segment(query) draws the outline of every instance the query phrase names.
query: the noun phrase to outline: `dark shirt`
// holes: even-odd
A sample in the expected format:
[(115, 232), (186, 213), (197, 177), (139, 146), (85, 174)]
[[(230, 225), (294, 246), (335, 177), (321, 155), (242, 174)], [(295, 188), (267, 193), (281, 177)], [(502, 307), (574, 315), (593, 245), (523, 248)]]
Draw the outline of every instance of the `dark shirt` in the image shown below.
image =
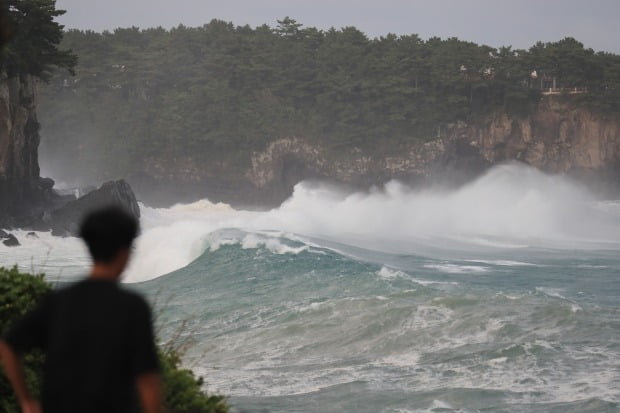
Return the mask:
[(43, 300), (40, 305), (12, 327), (4, 340), (17, 352), (21, 353), (34, 348), (41, 348), (46, 355), (41, 402), (45, 413), (65, 413), (132, 412), (137, 407), (135, 385), (135, 379), (139, 374), (158, 371), (158, 361), (153, 335), (150, 308), (138, 294), (121, 289), (116, 282), (110, 281), (87, 279), (64, 289), (55, 291)]

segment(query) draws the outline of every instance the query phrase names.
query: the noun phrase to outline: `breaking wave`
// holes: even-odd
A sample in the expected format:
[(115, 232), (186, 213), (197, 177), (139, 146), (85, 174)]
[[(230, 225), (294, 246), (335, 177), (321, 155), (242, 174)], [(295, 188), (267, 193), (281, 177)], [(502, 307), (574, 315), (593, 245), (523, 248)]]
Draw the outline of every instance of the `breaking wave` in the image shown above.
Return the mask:
[[(295, 187), (293, 195), (278, 208), (266, 212), (238, 211), (225, 204), (214, 204), (206, 200), (164, 209), (143, 208), (143, 233), (137, 244), (137, 253), (128, 273), (127, 281), (142, 281), (165, 274), (189, 264), (205, 251), (222, 243), (239, 242), (246, 248), (263, 245), (276, 253), (295, 253), (311, 247), (311, 239), (322, 244), (328, 241), (380, 251), (407, 253), (431, 249), (505, 249), (538, 246), (554, 248), (596, 248), (617, 249), (620, 244), (620, 209), (616, 203), (600, 203), (584, 188), (563, 177), (549, 175), (521, 164), (508, 164), (495, 167), (478, 179), (456, 190), (416, 190), (396, 181), (389, 182), (382, 188), (373, 188), (366, 192), (344, 193), (327, 185), (302, 182)], [(437, 268), (444, 271), (462, 272), (483, 271), (484, 266), (473, 263), (469, 266)], [(222, 229), (237, 229), (245, 232), (242, 238), (217, 239)], [(305, 246), (290, 247), (282, 243), (285, 238), (306, 242)]]

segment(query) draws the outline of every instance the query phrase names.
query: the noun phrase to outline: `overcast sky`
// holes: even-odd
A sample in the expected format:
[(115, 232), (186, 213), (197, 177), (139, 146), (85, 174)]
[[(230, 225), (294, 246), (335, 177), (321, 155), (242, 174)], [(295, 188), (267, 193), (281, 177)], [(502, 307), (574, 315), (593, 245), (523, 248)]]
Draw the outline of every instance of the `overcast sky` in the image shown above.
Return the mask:
[(447, 37), (455, 36), (461, 39), (494, 46), (511, 45), (515, 48), (527, 48), (539, 40), (552, 42), (571, 35), (592, 49), (620, 53), (620, 0), (225, 0), (57, 0), (57, 8), (68, 10), (59, 20), (69, 28), (92, 29), (97, 31), (112, 30), (117, 27), (137, 26), (142, 28), (160, 26), (168, 28), (182, 23), (187, 26), (199, 26), (215, 18), (231, 21), (235, 24), (256, 26), (266, 23), (274, 27), (277, 19), (289, 16), (306, 25), (326, 29), (332, 27), (355, 26), (373, 38), (387, 33), (406, 34), (416, 33), (425, 39), (432, 36)]

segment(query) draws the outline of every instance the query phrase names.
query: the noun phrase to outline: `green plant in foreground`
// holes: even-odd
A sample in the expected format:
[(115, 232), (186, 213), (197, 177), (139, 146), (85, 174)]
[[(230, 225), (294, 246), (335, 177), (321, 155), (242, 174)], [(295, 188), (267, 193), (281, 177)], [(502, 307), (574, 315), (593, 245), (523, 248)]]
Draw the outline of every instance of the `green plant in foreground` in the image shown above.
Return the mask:
[(203, 413), (201, 412), (226, 413), (228, 409), (225, 397), (220, 395), (205, 395), (201, 389), (204, 380), (200, 377), (196, 378), (194, 374), (191, 370), (180, 368), (181, 359), (177, 351), (171, 350), (164, 350), (160, 355), (161, 366), (165, 384), (164, 399), (164, 403), (170, 413)]
[[(51, 291), (51, 286), (43, 280), (43, 274), (33, 275), (20, 273), (15, 266), (9, 270), (0, 266), (0, 334), (4, 335), (8, 327), (16, 320), (34, 308), (39, 300), (46, 294)], [(41, 352), (35, 351), (24, 356), (23, 361), (25, 378), (28, 385), (36, 397), (40, 388), (44, 359)], [(19, 413), (20, 409), (9, 382), (3, 372), (0, 376), (0, 411), (8, 413)]]
[[(164, 403), (165, 411), (169, 413), (228, 413), (228, 407), (225, 397), (220, 395), (210, 395), (202, 391), (203, 379), (195, 376), (193, 372), (181, 367), (181, 358), (179, 352), (170, 348), (160, 348), (160, 360), (164, 385)], [(35, 307), (37, 303), (43, 296), (51, 291), (52, 287), (44, 279), (43, 274), (34, 275), (22, 273), (15, 267), (8, 269), (0, 267), (0, 333), (4, 334), (9, 326), (16, 320)], [(40, 352), (33, 352), (24, 356), (24, 370), (28, 386), (36, 393), (40, 387), (41, 376), (44, 359)], [(0, 374), (0, 412), (7, 413), (19, 413), (19, 408), (12, 391), (10, 384), (4, 374)]]

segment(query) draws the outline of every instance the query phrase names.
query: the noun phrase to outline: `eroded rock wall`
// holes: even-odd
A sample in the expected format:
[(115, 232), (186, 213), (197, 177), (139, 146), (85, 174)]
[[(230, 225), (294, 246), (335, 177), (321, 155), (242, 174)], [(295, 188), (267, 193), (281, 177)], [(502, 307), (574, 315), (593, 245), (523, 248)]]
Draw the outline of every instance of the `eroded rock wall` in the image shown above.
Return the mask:
[(287, 175), (285, 160), (292, 160), (310, 172), (307, 177), (327, 177), (340, 182), (356, 185), (379, 184), (393, 178), (423, 182), (444, 177), (448, 177), (458, 182), (468, 179), (496, 164), (509, 161), (520, 161), (550, 173), (569, 174), (578, 178), (590, 178), (594, 181), (606, 180), (608, 185), (620, 190), (620, 119), (598, 116), (586, 110), (548, 96), (543, 99), (534, 113), (526, 117), (510, 116), (504, 113), (498, 113), (477, 124), (468, 124), (461, 122), (446, 127), (443, 136), (422, 142), (414, 141), (398, 154), (385, 155), (369, 153), (354, 147), (345, 149), (336, 157), (329, 155), (319, 146), (313, 146), (298, 139), (282, 139), (271, 143), (266, 150), (254, 155), (251, 166), (246, 173), (247, 179), (257, 188), (286, 185), (290, 187), (290, 182), (280, 177)]
[(545, 98), (541, 103), (538, 109), (532, 116), (522, 119), (511, 118), (503, 114), (496, 115), (486, 126), (470, 129), (471, 140), (480, 150), (481, 154), (492, 163), (516, 159), (549, 172), (564, 173), (574, 170), (587, 170), (592, 171), (616, 166), (620, 160), (620, 119), (596, 116), (588, 111), (557, 102), (552, 98)]
[[(336, 151), (325, 147), (316, 140), (310, 141), (295, 136), (273, 140), (263, 150), (253, 153), (247, 165), (236, 164), (223, 155), (217, 162), (202, 162), (199, 158), (149, 159), (144, 166), (142, 180), (130, 180), (147, 203), (154, 199), (148, 194), (176, 191), (173, 200), (184, 201), (204, 197), (217, 201), (229, 202), (238, 205), (276, 206), (290, 195), (295, 184), (304, 179), (321, 179), (365, 189), (372, 185), (379, 185), (394, 178), (413, 183), (425, 183), (444, 179), (459, 185), (496, 164), (509, 161), (520, 161), (551, 173), (568, 174), (620, 190), (620, 118), (598, 116), (561, 98), (545, 97), (530, 116), (518, 117), (499, 112), (475, 124), (461, 122), (442, 126), (441, 136), (425, 140), (415, 139), (401, 143), (397, 151), (386, 153), (371, 148), (343, 147)], [(142, 185), (146, 179), (150, 185)]]
[(52, 193), (53, 181), (40, 178), (39, 173), (38, 155), (39, 137), (39, 125), (36, 114), (37, 96), (37, 79), (29, 75), (7, 78), (5, 74), (0, 74), (0, 227), (9, 227), (22, 225), (43, 210), (44, 205)]

